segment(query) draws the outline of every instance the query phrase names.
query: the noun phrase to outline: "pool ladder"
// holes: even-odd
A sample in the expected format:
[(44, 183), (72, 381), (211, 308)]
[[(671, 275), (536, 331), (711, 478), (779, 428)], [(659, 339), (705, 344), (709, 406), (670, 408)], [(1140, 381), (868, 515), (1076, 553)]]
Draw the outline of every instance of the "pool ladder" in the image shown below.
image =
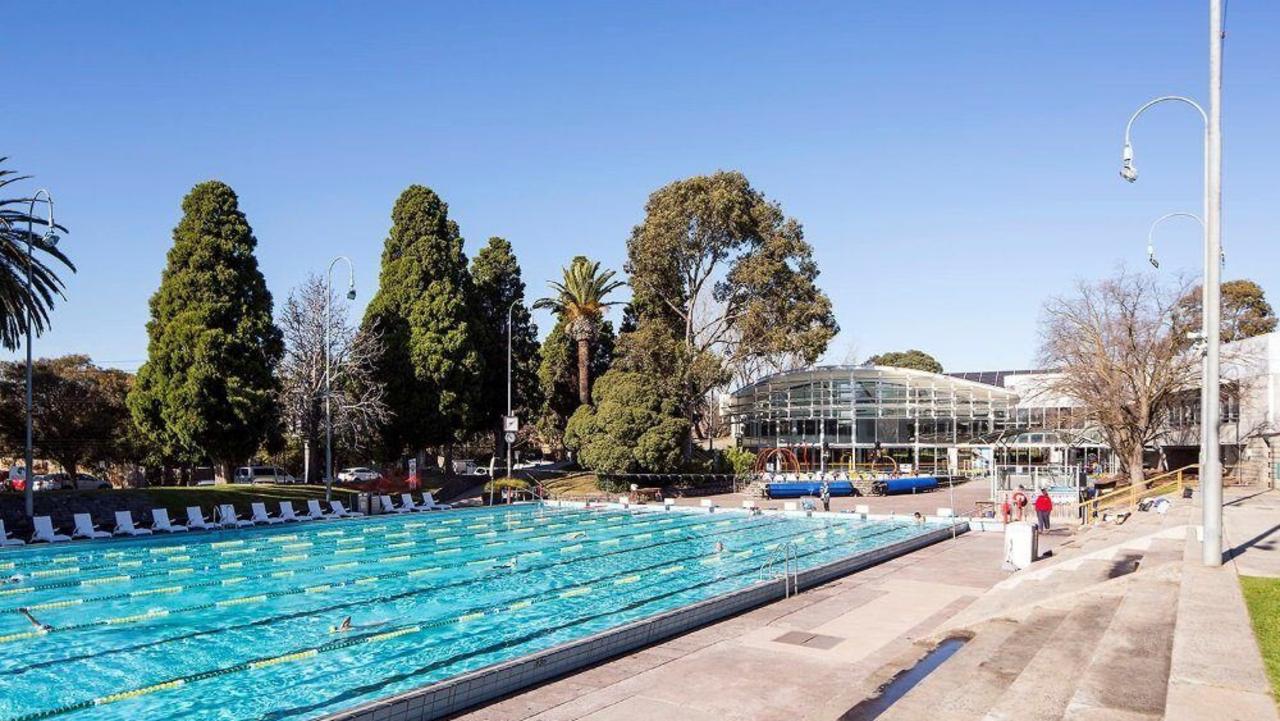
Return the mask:
[(782, 577), (784, 581), (784, 599), (798, 593), (798, 555), (796, 547), (793, 542), (788, 541), (778, 548), (761, 567), (760, 576), (761, 580), (776, 578), (774, 571), (775, 566), (780, 560), (782, 567)]

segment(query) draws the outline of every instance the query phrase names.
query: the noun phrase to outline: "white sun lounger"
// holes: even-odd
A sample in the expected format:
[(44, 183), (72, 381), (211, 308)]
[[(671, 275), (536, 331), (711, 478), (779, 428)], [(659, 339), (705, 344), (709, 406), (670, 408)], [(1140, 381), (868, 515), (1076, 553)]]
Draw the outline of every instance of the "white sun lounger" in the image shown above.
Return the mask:
[(415, 511), (425, 511), (432, 510), (428, 507), (415, 502), (411, 493), (401, 493), (401, 499), (402, 507)]
[(0, 546), (19, 546), (26, 545), (26, 542), (20, 539), (11, 538), (8, 531), (4, 527), (3, 520), (0, 520)]
[(423, 495), (423, 501), (418, 507), (430, 510), (445, 510), (452, 509), (453, 505), (447, 504), (437, 503), (434, 498), (432, 492), (425, 492)]
[(302, 517), (311, 520), (322, 520), (336, 518), (337, 516), (324, 512), (318, 499), (309, 499), (307, 502), (308, 512)]
[(388, 513), (408, 513), (415, 510), (411, 503), (409, 506), (398, 506), (394, 505), (393, 501), (389, 495), (380, 495), (379, 497), (382, 507), (383, 512)]
[(222, 504), (217, 507), (217, 523), (224, 528), (236, 528), (254, 525), (252, 521), (239, 519), (232, 504)]
[(166, 509), (152, 509), (153, 521), (152, 529), (169, 533), (180, 532), (185, 532), (189, 529), (184, 525), (171, 523)]
[(366, 514), (356, 511), (351, 511), (347, 510), (341, 501), (331, 500), (330, 504), (334, 516), (339, 518), (356, 517), (364, 516)]
[(109, 538), (113, 535), (108, 532), (100, 530), (93, 522), (89, 513), (78, 513), (73, 515), (74, 523), (73, 538), (97, 539), (102, 538)]
[(71, 541), (70, 537), (56, 532), (49, 516), (38, 516), (33, 518), (34, 533), (32, 537), (32, 542), (47, 542), (51, 543), (58, 542)]
[(208, 530), (214, 530), (218, 528), (217, 524), (208, 522), (203, 515), (202, 509), (198, 506), (186, 507), (187, 522), (185, 526), (189, 529)]
[(152, 531), (148, 529), (136, 527), (133, 522), (131, 511), (115, 511), (116, 527), (114, 531), (114, 535), (127, 535), (132, 536), (151, 535)]
[(264, 502), (254, 502), (250, 504), (252, 513), (250, 519), (254, 524), (263, 523), (271, 525), (283, 523), (285, 519), (278, 517), (270, 516)]
[(301, 516), (297, 515), (291, 501), (280, 501), (279, 506), (280, 510), (279, 514), (279, 518), (286, 522), (296, 522), (312, 520), (310, 516), (305, 515)]

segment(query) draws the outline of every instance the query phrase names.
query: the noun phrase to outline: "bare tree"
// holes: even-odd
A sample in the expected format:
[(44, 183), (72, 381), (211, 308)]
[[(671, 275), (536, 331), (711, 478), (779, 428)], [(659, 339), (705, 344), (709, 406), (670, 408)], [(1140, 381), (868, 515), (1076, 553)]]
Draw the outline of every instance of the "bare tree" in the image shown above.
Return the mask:
[[(323, 443), (324, 429), (326, 285), (323, 278), (313, 275), (292, 291), (281, 311), (279, 326), (283, 333), (286, 351), (278, 370), (281, 388), (281, 404), (287, 431), (300, 442), (307, 458), (311, 449)], [(329, 297), (329, 334), (331, 409), (335, 447), (355, 451), (364, 450), (372, 443), (380, 426), (390, 418), (391, 412), (385, 398), (385, 388), (376, 380), (373, 370), (382, 349), (382, 337), (376, 330), (361, 331), (349, 324), (346, 304)]]
[(1163, 433), (1170, 408), (1186, 390), (1197, 388), (1200, 360), (1197, 354), (1185, 351), (1176, 333), (1178, 300), (1185, 294), (1188, 285), (1164, 286), (1153, 276), (1121, 272), (1115, 277), (1097, 282), (1079, 282), (1073, 295), (1054, 298), (1045, 303), (1040, 354), (1043, 365), (1059, 371), (1049, 382), (1050, 390), (1077, 401), (1086, 420), (1098, 426), (1134, 484), (1143, 480), (1143, 450)]

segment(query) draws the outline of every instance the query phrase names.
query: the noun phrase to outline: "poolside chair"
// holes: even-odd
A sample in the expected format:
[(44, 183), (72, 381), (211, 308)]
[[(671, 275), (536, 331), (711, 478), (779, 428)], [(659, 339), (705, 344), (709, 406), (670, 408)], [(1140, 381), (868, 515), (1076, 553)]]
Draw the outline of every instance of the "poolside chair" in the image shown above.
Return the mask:
[(32, 542), (45, 542), (52, 543), (70, 541), (70, 537), (56, 532), (49, 516), (38, 516), (33, 518), (34, 533), (31, 539)]
[(414, 501), (411, 493), (401, 493), (401, 501), (402, 507), (414, 511), (427, 511), (431, 510), (430, 508)]
[(132, 536), (151, 535), (153, 531), (143, 528), (137, 528), (134, 524), (130, 510), (115, 512), (116, 527), (114, 531), (114, 535), (127, 535)]
[(11, 538), (8, 532), (4, 527), (3, 520), (0, 520), (0, 546), (19, 546), (26, 545), (26, 542), (20, 539)]
[(189, 529), (208, 530), (215, 530), (219, 527), (216, 523), (212, 523), (205, 519), (202, 510), (199, 506), (186, 507), (187, 521), (186, 527)]
[(312, 520), (310, 516), (298, 516), (293, 508), (292, 501), (280, 501), (279, 506), (280, 510), (279, 514), (279, 518), (286, 522), (299, 522), (308, 520)]
[(449, 504), (436, 503), (432, 493), (428, 491), (423, 493), (423, 502), (418, 506), (430, 510), (448, 510), (453, 508), (453, 506)]
[(235, 510), (233, 504), (222, 504), (217, 507), (217, 523), (224, 528), (237, 528), (255, 525), (252, 521), (240, 519), (237, 515)]
[(253, 502), (251, 505), (251, 521), (256, 524), (264, 523), (270, 525), (283, 523), (285, 519), (278, 517), (270, 516), (264, 502)]
[(333, 516), (338, 518), (359, 517), (366, 515), (361, 512), (347, 510), (341, 501), (331, 499), (330, 504)]
[(380, 495), (379, 498), (383, 513), (406, 513), (411, 512), (415, 509), (411, 506), (396, 506), (389, 495)]
[(338, 516), (324, 512), (318, 499), (308, 499), (307, 504), (308, 512), (302, 517), (311, 520), (325, 520), (335, 518)]
[(90, 539), (109, 538), (113, 535), (108, 532), (100, 530), (93, 522), (89, 513), (77, 513), (73, 515), (74, 523), (74, 529), (72, 534), (72, 538), (81, 538)]
[(152, 529), (169, 533), (180, 532), (185, 532), (189, 530), (185, 525), (171, 523), (166, 509), (152, 509), (153, 521)]

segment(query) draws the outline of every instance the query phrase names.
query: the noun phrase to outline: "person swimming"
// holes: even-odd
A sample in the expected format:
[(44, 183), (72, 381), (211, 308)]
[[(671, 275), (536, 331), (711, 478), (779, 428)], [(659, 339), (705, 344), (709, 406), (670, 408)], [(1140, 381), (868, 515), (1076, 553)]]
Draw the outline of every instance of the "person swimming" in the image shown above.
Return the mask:
[(353, 624), (351, 616), (346, 616), (339, 625), (330, 627), (329, 633), (345, 633), (357, 630), (375, 628), (386, 625), (387, 621), (380, 621), (361, 624)]
[(725, 551), (725, 544), (721, 541), (717, 541), (714, 546), (714, 552), (719, 555)]
[(26, 577), (20, 574), (15, 574), (0, 580), (0, 584), (22, 584), (26, 579)]
[(54, 630), (54, 626), (40, 622), (26, 607), (18, 609), (19, 613), (23, 615), (30, 623), (42, 632), (49, 632)]
[(574, 531), (565, 535), (565, 540), (576, 540), (587, 536), (586, 532), (582, 531)]

